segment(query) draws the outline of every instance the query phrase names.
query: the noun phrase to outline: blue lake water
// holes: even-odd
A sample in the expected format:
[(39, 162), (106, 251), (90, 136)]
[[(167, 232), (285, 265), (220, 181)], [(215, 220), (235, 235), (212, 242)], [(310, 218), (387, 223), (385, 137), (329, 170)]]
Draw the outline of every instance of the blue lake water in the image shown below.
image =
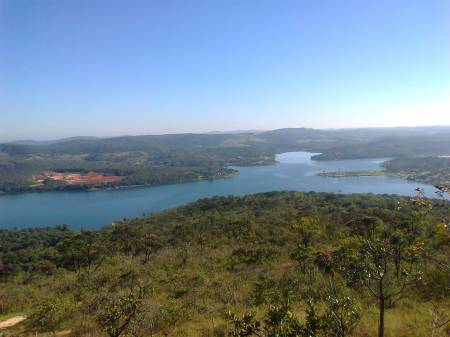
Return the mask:
[(153, 212), (182, 205), (203, 198), (219, 195), (240, 195), (278, 190), (289, 190), (346, 193), (368, 193), (413, 195), (417, 187), (424, 188), (429, 196), (433, 196), (434, 187), (393, 177), (378, 176), (374, 177), (356, 177), (338, 178), (320, 177), (315, 174), (324, 171), (377, 169), (383, 161), (382, 159), (370, 159), (317, 162), (310, 160), (312, 153), (300, 152), (281, 154), (277, 156), (278, 164), (267, 166), (239, 167), (240, 175), (226, 179), (142, 188), (89, 192), (52, 192), (5, 195), (0, 196), (0, 228), (11, 228), (52, 226), (60, 224), (67, 224), (72, 228), (96, 229), (110, 223), (114, 220), (139, 216)]

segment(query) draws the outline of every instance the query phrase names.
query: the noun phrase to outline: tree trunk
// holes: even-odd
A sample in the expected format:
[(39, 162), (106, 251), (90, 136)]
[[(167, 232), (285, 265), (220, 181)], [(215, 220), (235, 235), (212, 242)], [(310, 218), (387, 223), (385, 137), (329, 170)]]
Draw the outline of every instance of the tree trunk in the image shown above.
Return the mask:
[(384, 319), (385, 305), (385, 301), (384, 297), (380, 297), (379, 308), (379, 324), (378, 337), (384, 337)]

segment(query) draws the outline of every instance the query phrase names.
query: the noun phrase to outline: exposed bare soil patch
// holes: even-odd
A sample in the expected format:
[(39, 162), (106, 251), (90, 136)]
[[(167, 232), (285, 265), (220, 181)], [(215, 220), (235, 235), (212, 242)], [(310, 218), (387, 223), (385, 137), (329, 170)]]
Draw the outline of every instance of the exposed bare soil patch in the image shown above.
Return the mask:
[(16, 317), (12, 317), (4, 321), (0, 322), (0, 329), (4, 329), (12, 327), (18, 324), (26, 319), (26, 316), (14, 316)]
[(84, 174), (80, 173), (70, 173), (48, 172), (44, 172), (38, 177), (36, 177), (36, 183), (45, 180), (43, 179), (48, 179), (58, 181), (62, 181), (69, 185), (91, 185), (107, 183), (111, 183), (120, 181), (125, 178), (124, 176), (110, 175), (93, 171)]

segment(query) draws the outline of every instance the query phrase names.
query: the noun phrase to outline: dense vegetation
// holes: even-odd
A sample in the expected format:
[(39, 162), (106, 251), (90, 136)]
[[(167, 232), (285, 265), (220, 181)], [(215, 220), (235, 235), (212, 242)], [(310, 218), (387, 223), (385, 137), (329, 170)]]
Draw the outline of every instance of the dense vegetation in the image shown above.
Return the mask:
[[(0, 231), (0, 315), (23, 313), (29, 316), (24, 323), (10, 330), (9, 334), (24, 336), (70, 329), (70, 336), (282, 336), (286, 337), (375, 336), (378, 330), (391, 337), (447, 336), (449, 311), (448, 283), (449, 277), (449, 237), (450, 205), (445, 201), (430, 201), (420, 197), (412, 199), (390, 196), (362, 195), (338, 195), (322, 193), (273, 192), (241, 197), (215, 197), (146, 217), (120, 221), (99, 231), (70, 232), (65, 226), (46, 229)], [(385, 323), (379, 329), (379, 320)]]
[(383, 165), (387, 171), (409, 179), (435, 185), (442, 187), (450, 188), (450, 157), (415, 157), (413, 158), (407, 158), (395, 159), (384, 162)]
[[(51, 142), (24, 142), (0, 144), (0, 192), (16, 192), (44, 190), (106, 188), (142, 185), (153, 185), (227, 177), (237, 172), (226, 167), (231, 166), (274, 164), (275, 154), (290, 151), (324, 152), (315, 159), (365, 158), (370, 157), (403, 157), (413, 154), (450, 154), (450, 127), (436, 127), (434, 128), (396, 128), (332, 130), (296, 129), (283, 129), (259, 133), (237, 134), (183, 134), (152, 136), (119, 137), (106, 139), (84, 137)], [(46, 171), (83, 172), (94, 171), (105, 174), (125, 176), (122, 180), (112, 183), (99, 183), (95, 185), (70, 185), (61, 181), (46, 179), (42, 182), (37, 182), (36, 176)]]

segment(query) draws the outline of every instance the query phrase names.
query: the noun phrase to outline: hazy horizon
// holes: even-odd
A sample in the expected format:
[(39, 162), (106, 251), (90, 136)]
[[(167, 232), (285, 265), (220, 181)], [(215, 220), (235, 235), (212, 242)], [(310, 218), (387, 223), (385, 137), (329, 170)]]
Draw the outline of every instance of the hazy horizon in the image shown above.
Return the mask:
[(51, 142), (74, 138), (94, 138), (103, 139), (123, 137), (127, 137), (157, 135), (187, 134), (227, 134), (250, 133), (261, 133), (283, 129), (301, 129), (330, 130), (328, 131), (335, 130), (370, 129), (396, 129), (419, 128), (450, 128), (450, 124), (448, 125), (426, 125), (404, 126), (391, 126), (387, 127), (381, 126), (352, 127), (332, 128), (310, 128), (302, 126), (296, 127), (289, 127), (261, 130), (263, 129), (256, 129), (242, 130), (238, 129), (224, 130), (209, 130), (194, 132), (196, 131), (188, 132), (164, 132), (128, 134), (107, 135), (103, 136), (99, 135), (91, 134), (68, 135), (60, 138), (20, 138), (9, 140), (2, 140), (0, 137), (0, 143), (8, 143), (32, 141), (41, 142)]
[(82, 135), (104, 137), (128, 135), (180, 133), (203, 133), (212, 131), (251, 130), (269, 130), (288, 127), (345, 128), (450, 125), (450, 3), (444, 0), (420, 1), (379, 1), (371, 3), (350, 0), (338, 2), (328, 0), (320, 3), (291, 1), (151, 1), (116, 2), (104, 1), (50, 1), (28, 2), (5, 0), (0, 2), (0, 142), (28, 139), (39, 140), (57, 139)]

